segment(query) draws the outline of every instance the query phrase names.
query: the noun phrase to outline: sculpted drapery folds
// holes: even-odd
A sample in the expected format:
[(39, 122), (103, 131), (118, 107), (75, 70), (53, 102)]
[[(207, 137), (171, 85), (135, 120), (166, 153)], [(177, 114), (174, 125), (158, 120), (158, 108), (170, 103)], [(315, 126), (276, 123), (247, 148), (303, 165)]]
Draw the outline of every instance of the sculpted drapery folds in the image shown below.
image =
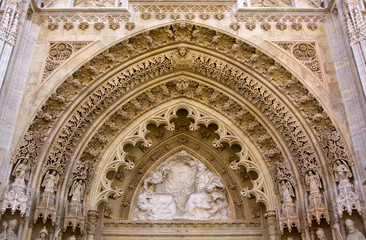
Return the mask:
[[(70, 203), (80, 204), (92, 178), (94, 166), (100, 159), (106, 146), (118, 135), (118, 129), (122, 129), (151, 108), (178, 97), (193, 99), (209, 106), (227, 117), (245, 133), (249, 136), (261, 152), (266, 162), (279, 163), (286, 163), (288, 158), (277, 145), (277, 140), (272, 137), (269, 125), (278, 131), (280, 140), (288, 143), (288, 148), (298, 172), (304, 178), (310, 168), (322, 173), (319, 162), (334, 154), (331, 139), (322, 137), (338, 133), (339, 139), (335, 144), (341, 144), (342, 156), (348, 156), (348, 151), (335, 127), (316, 98), (302, 85), (300, 81), (277, 62), (249, 44), (220, 32), (203, 27), (184, 23), (179, 23), (151, 30), (122, 41), (99, 54), (68, 77), (44, 104), (30, 126), (25, 136), (30, 136), (35, 132), (47, 137), (22, 142), (15, 155), (14, 161), (26, 156), (28, 150), (32, 152), (34, 159), (40, 158), (45, 170), (58, 169), (59, 176), (72, 172), (73, 164), (68, 164), (75, 148), (90, 126), (103, 114), (109, 115), (109, 119), (105, 120), (93, 134), (78, 158), (76, 165), (85, 164), (91, 165), (81, 179), (73, 182), (70, 192)], [(163, 78), (183, 70), (201, 80), (184, 81), (176, 79), (159, 83), (155, 86), (148, 85), (159, 77)], [(117, 109), (111, 111), (111, 106), (122, 100), (125, 94), (144, 85), (146, 88), (125, 102)], [(158, 47), (161, 52), (140, 61), (134, 60), (137, 55), (143, 56), (146, 52), (152, 52)], [(63, 112), (66, 116), (58, 131), (52, 128)], [(103, 82), (99, 79), (113, 69), (119, 69), (120, 71)], [(280, 168), (269, 167), (272, 171), (273, 179), (277, 179)], [(211, 86), (205, 79), (209, 79), (227, 90)], [(130, 67), (120, 70), (121, 64), (131, 61)], [(229, 91), (241, 97), (240, 102), (230, 96)], [(212, 56), (205, 49), (216, 51), (218, 56)], [(309, 180), (308, 185), (315, 191), (315, 183)], [(48, 149), (47, 154), (39, 152), (42, 146)], [(89, 92), (89, 96), (82, 99), (79, 94)], [(78, 106), (73, 109), (68, 107), (73, 103)], [(47, 145), (46, 139), (50, 139), (51, 144)], [(53, 182), (49, 181), (49, 191)], [(35, 164), (31, 164), (32, 171)]]

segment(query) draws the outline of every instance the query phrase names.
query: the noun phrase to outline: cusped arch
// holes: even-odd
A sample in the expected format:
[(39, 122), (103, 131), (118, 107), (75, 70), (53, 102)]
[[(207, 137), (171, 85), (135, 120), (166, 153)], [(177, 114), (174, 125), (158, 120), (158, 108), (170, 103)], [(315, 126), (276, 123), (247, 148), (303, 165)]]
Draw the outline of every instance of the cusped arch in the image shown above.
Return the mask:
[[(94, 136), (84, 136), (90, 126), (96, 126), (99, 121), (109, 128), (113, 129), (113, 123), (103, 118), (113, 110), (114, 103), (124, 99), (131, 108), (141, 110), (146, 102), (154, 102), (154, 91), (147, 91), (135, 98), (127, 101), (128, 96), (134, 95), (146, 83), (163, 81), (164, 77), (181, 71), (208, 79), (212, 85), (216, 85), (216, 89), (210, 90), (211, 97), (203, 100), (208, 105), (215, 103), (221, 108), (223, 113), (237, 111), (230, 105), (218, 104), (216, 100), (230, 99), (220, 92), (220, 87), (225, 87), (231, 90), (239, 101), (249, 103), (258, 117), (268, 124), (263, 132), (261, 125), (246, 126), (249, 132), (260, 127), (265, 136), (257, 142), (269, 141), (272, 146), (271, 137), (267, 137), (267, 131), (277, 136), (286, 147), (276, 151), (276, 146), (263, 153), (268, 159), (275, 158), (283, 159), (282, 151), (286, 151), (285, 158), (291, 154), (299, 169), (298, 175), (304, 175), (310, 169), (317, 169), (324, 176), (328, 176), (327, 166), (341, 157), (346, 157), (351, 162), (347, 148), (339, 132), (328, 116), (323, 107), (311, 93), (296, 77), (277, 62), (254, 47), (221, 32), (201, 26), (179, 23), (158, 28), (129, 38), (109, 48), (82, 66), (61, 84), (40, 109), (21, 142), (13, 160), (14, 164), (29, 156), (35, 166), (38, 161), (38, 168), (32, 170), (33, 176), (32, 186), (36, 188), (41, 184), (37, 180), (49, 169), (56, 169), (63, 177), (63, 199), (74, 175), (78, 173), (74, 165), (90, 163), (90, 177), (93, 173), (94, 163), (90, 160), (96, 153), (89, 150), (84, 153), (79, 153), (89, 140), (103, 141), (103, 134), (98, 133)], [(181, 79), (175, 81), (158, 88), (166, 95), (172, 89), (177, 96), (189, 98), (200, 98), (199, 94), (186, 91), (187, 86), (194, 87), (205, 86)], [(231, 120), (235, 125), (242, 126), (247, 114), (245, 110), (241, 111)], [(189, 49), (184, 53), (176, 50), (183, 48)], [(120, 117), (127, 118), (126, 114), (121, 111)], [(291, 175), (291, 171), (278, 174)], [(74, 164), (74, 160), (80, 157), (80, 161)], [(274, 130), (268, 131), (272, 126)], [(329, 184), (325, 178), (325, 184)]]
[(198, 131), (199, 125), (203, 125), (207, 126), (212, 123), (217, 124), (218, 128), (215, 132), (220, 136), (212, 142), (213, 147), (217, 148), (224, 142), (230, 145), (237, 144), (241, 146), (241, 151), (238, 153), (239, 161), (231, 163), (230, 167), (234, 170), (237, 170), (239, 165), (243, 165), (249, 171), (255, 171), (259, 176), (253, 183), (254, 188), (249, 192), (257, 198), (257, 201), (264, 203), (268, 210), (274, 210), (277, 202), (274, 190), (274, 184), (266, 164), (261, 155), (249, 138), (244, 135), (241, 130), (234, 126), (231, 121), (219, 113), (197, 102), (186, 99), (177, 99), (158, 106), (160, 110), (154, 109), (138, 118), (130, 127), (127, 131), (122, 132), (110, 145), (98, 165), (99, 173), (92, 182), (92, 187), (90, 195), (90, 208), (97, 209), (99, 203), (106, 201), (111, 194), (116, 194), (118, 190), (112, 189), (110, 180), (106, 178), (106, 174), (112, 170), (116, 171), (121, 165), (125, 165), (127, 169), (133, 169), (133, 163), (126, 161), (125, 157), (127, 154), (123, 149), (125, 145), (141, 143), (147, 147), (151, 147), (151, 141), (145, 137), (148, 132), (147, 125), (152, 123), (158, 126), (163, 125), (170, 131), (174, 130), (174, 124), (170, 121), (176, 117), (176, 112), (181, 109), (188, 111), (188, 118), (192, 118), (194, 122), (190, 126), (190, 131)]

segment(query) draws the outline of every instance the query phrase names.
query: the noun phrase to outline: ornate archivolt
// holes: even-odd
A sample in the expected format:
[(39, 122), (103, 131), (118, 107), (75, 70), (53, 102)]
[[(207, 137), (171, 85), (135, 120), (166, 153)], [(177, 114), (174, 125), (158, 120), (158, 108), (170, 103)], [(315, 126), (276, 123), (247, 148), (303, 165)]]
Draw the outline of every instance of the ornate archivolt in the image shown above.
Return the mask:
[[(349, 166), (353, 164), (340, 134), (321, 105), (312, 94), (299, 80), (278, 63), (257, 49), (240, 40), (220, 32), (200, 26), (183, 23), (179, 23), (151, 30), (124, 40), (106, 50), (82, 66), (63, 82), (44, 104), (30, 125), (13, 158), (13, 164), (19, 164), (25, 159), (30, 159), (29, 170), (31, 174), (30, 187), (39, 188), (41, 179), (52, 171), (56, 171), (60, 178), (58, 185), (63, 187), (54, 192), (64, 199), (69, 195), (71, 212), (72, 200), (79, 205), (84, 193), (84, 189), (88, 190), (95, 165), (100, 160), (104, 150), (116, 137), (121, 129), (126, 128), (136, 119), (151, 109), (171, 100), (182, 97), (200, 102), (225, 116), (250, 138), (268, 165), (276, 184), (284, 180), (291, 182), (293, 178), (302, 180), (297, 185), (298, 195), (287, 198), (288, 202), (300, 199), (305, 194), (302, 185), (307, 185), (304, 178), (310, 171), (321, 179), (321, 185), (323, 189), (329, 185), (329, 175), (325, 168), (338, 159), (343, 158)], [(258, 190), (264, 183), (254, 183), (254, 189), (243, 190), (242, 195), (254, 194), (261, 201), (270, 201)], [(145, 129), (136, 128), (138, 135), (129, 135), (129, 142), (144, 141), (146, 147), (150, 144), (148, 140), (143, 138)], [(119, 195), (118, 189), (112, 189), (108, 181), (104, 180), (105, 191), (93, 204), (113, 193)], [(220, 142), (238, 141), (223, 130), (221, 138), (213, 144), (219, 146)], [(233, 167), (242, 164), (256, 169), (255, 163), (247, 162), (244, 151), (240, 160), (233, 163)], [(116, 162), (109, 165), (110, 170), (125, 162), (124, 153), (120, 151)], [(195, 78), (177, 78), (170, 81), (164, 80), (181, 71)], [(322, 201), (327, 202), (327, 195)], [(288, 158), (295, 161), (287, 162)], [(319, 214), (315, 208), (315, 215)]]
[(242, 150), (238, 153), (239, 161), (232, 161), (230, 167), (234, 170), (238, 170), (240, 165), (244, 166), (248, 172), (253, 171), (258, 174), (258, 178), (252, 181), (253, 188), (242, 190), (242, 194), (246, 196), (250, 194), (254, 195), (259, 202), (263, 202), (266, 206), (268, 210), (275, 210), (275, 201), (272, 180), (269, 175), (266, 175), (266, 165), (263, 160), (255, 158), (250, 152), (247, 145), (238, 134), (239, 129), (233, 129), (224, 123), (229, 121), (218, 120), (225, 118), (222, 116), (218, 117), (218, 113), (210, 113), (205, 110), (194, 102), (182, 99), (180, 100), (175, 100), (175, 104), (168, 103), (168, 105), (160, 106), (164, 109), (149, 115), (148, 113), (142, 117), (143, 121), (138, 121), (134, 123), (135, 127), (127, 133), (122, 133), (115, 141), (106, 153), (106, 157), (103, 157), (98, 167), (100, 170), (98, 176), (94, 181), (93, 187), (91, 191), (91, 208), (96, 209), (101, 202), (107, 201), (109, 196), (113, 194), (119, 194), (117, 189), (112, 189), (112, 182), (107, 177), (107, 173), (111, 171), (117, 171), (121, 164), (126, 165), (126, 169), (132, 169), (134, 164), (125, 158), (129, 154), (122, 149), (128, 144), (135, 146), (140, 141), (144, 147), (151, 147), (152, 144), (151, 139), (145, 139), (148, 132), (147, 125), (153, 123), (158, 126), (163, 124), (167, 130), (172, 131), (175, 129), (175, 125), (170, 121), (177, 117), (176, 112), (182, 108), (188, 111), (188, 118), (193, 120), (189, 127), (189, 131), (197, 131), (200, 125), (208, 126), (210, 124), (216, 124), (219, 128), (215, 131), (220, 138), (215, 138), (212, 143), (212, 147), (220, 148), (224, 142), (231, 146), (238, 143)]

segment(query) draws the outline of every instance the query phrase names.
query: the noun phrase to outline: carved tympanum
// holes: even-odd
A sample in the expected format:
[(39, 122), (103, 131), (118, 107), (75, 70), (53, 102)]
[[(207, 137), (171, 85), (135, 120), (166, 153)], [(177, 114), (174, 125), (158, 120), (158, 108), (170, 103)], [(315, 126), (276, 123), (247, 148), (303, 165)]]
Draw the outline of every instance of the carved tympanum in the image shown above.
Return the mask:
[(163, 163), (145, 179), (139, 191), (136, 202), (133, 219), (138, 220), (173, 220), (177, 219), (200, 220), (225, 220), (231, 218), (231, 212), (228, 203), (224, 184), (220, 178), (207, 168), (207, 166), (189, 154), (184, 150), (170, 157)]

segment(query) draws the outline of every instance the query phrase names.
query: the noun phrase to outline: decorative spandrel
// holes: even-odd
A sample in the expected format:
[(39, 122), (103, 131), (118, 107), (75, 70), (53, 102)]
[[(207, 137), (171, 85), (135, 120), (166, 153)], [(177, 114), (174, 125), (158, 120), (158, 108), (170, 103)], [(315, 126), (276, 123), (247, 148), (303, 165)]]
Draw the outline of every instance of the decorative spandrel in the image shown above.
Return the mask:
[(146, 178), (139, 190), (137, 195), (133, 217), (134, 220), (226, 220), (231, 219), (231, 213), (226, 194), (225, 186), (220, 178), (207, 168), (207, 166), (189, 154), (185, 151), (182, 151), (170, 157)]

